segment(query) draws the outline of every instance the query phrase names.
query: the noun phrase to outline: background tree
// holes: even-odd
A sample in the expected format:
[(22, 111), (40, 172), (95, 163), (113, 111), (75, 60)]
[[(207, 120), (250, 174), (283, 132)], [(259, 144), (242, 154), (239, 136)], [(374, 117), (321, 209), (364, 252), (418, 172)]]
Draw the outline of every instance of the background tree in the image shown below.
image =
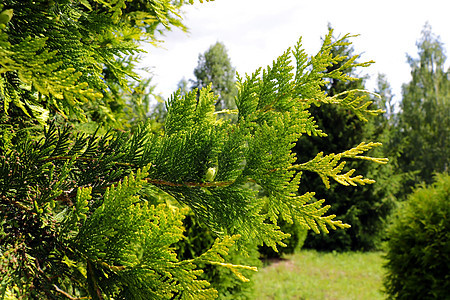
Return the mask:
[(232, 65), (225, 46), (222, 42), (216, 42), (216, 44), (212, 45), (209, 49), (202, 54), (199, 55), (198, 64), (194, 71), (195, 79), (191, 81), (193, 83), (192, 87), (200, 89), (206, 87), (210, 84), (212, 84), (212, 89), (218, 96), (217, 106), (219, 110), (224, 109), (233, 109), (236, 107), (234, 99), (236, 95), (237, 91), (235, 84), (236, 72)]
[[(388, 214), (391, 208), (393, 199), (386, 200), (386, 189), (382, 184), (383, 172), (365, 162), (359, 161), (348, 162), (349, 169), (355, 169), (370, 173), (376, 180), (381, 179), (380, 183), (367, 186), (354, 187), (342, 185), (336, 182), (331, 182), (329, 187), (324, 186), (321, 177), (313, 173), (306, 173), (302, 174), (302, 180), (305, 185), (300, 187), (299, 193), (305, 192), (305, 188), (313, 186), (316, 192), (316, 199), (327, 199), (332, 205), (331, 211), (353, 227), (348, 229), (334, 231), (327, 235), (317, 235), (311, 232), (307, 236), (304, 247), (322, 250), (368, 250), (373, 249), (377, 246), (384, 219)], [(297, 162), (301, 163), (312, 158), (320, 149), (326, 153), (340, 152), (357, 144), (362, 140), (378, 139), (383, 133), (386, 120), (382, 115), (368, 122), (350, 113), (348, 109), (331, 105), (311, 106), (311, 113), (317, 121), (318, 126), (326, 133), (327, 137), (308, 136), (304, 135), (296, 143), (294, 150), (297, 154)], [(358, 59), (360, 55), (353, 55), (354, 50), (348, 42), (336, 45), (332, 50), (333, 55), (343, 57), (337, 64), (327, 67), (326, 73), (332, 72), (337, 68), (341, 68), (346, 76), (353, 77), (352, 81), (332, 78), (323, 85), (322, 89), (326, 94), (336, 97), (349, 90), (365, 90), (364, 78), (360, 78), (353, 67), (349, 64)], [(377, 102), (371, 106), (377, 106)]]
[(450, 153), (449, 152), (450, 120), (450, 71), (444, 69), (446, 58), (444, 48), (438, 37), (432, 34), (430, 25), (426, 24), (423, 29), (421, 37), (417, 44), (419, 58), (408, 57), (412, 77), (411, 82), (402, 86), (402, 99), (398, 118), (397, 135), (395, 139), (395, 147), (401, 151), (398, 161), (400, 171), (411, 176), (406, 181), (406, 193), (410, 192), (412, 187), (419, 182), (431, 183), (433, 179), (433, 173), (448, 171)]
[(378, 74), (377, 81), (377, 86), (375, 91), (380, 97), (374, 97), (375, 104), (383, 110), (383, 113), (378, 115), (371, 119), (374, 124), (380, 127), (388, 125), (392, 126), (396, 126), (396, 122), (395, 105), (393, 99), (394, 95), (393, 95), (391, 87), (385, 74)]

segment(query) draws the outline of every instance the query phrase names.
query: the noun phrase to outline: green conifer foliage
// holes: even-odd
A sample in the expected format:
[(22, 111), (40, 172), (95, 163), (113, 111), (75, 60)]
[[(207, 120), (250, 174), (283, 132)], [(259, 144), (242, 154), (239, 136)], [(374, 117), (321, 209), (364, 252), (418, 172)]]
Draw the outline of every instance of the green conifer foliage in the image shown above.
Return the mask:
[(120, 128), (125, 118), (118, 113), (128, 105), (123, 100), (114, 96), (117, 86), (127, 91), (130, 78), (138, 78), (133, 69), (135, 63), (132, 56), (142, 51), (139, 47), (139, 42), (146, 40), (156, 43), (155, 33), (163, 28), (184, 27), (180, 22), (179, 9), (184, 1), (46, 1), (21, 1), (9, 0), (3, 2), (0, 11), (13, 16), (1, 24), (0, 43), (0, 98), (3, 102), (2, 109), (3, 114), (11, 115), (12, 105), (20, 109), (18, 113), (27, 116), (32, 116), (42, 124), (48, 119), (50, 113), (57, 113), (65, 118), (87, 121), (108, 122)]
[[(297, 194), (303, 169), (317, 172), (327, 185), (329, 177), (345, 185), (371, 183), (369, 179), (353, 175), (354, 171), (341, 172), (346, 159), (364, 159), (380, 162), (384, 160), (361, 155), (379, 144), (364, 143), (341, 153), (325, 155), (319, 153), (313, 160), (295, 166), (296, 157), (290, 150), (301, 134), (325, 135), (317, 127), (309, 111), (311, 104), (334, 103), (346, 107), (361, 118), (374, 113), (357, 93), (350, 91), (329, 97), (319, 89), (328, 77), (348, 79), (340, 69), (327, 73), (325, 67), (342, 59), (331, 55), (331, 32), (325, 39), (322, 47), (316, 56), (308, 57), (301, 47), (301, 42), (281, 55), (269, 68), (238, 78), (237, 122), (221, 118), (215, 111), (216, 98), (210, 87), (183, 95), (176, 93), (166, 102), (167, 116), (163, 134), (154, 132), (150, 122), (140, 123), (128, 131), (110, 129), (92, 134), (82, 133), (68, 122), (63, 122), (60, 115), (80, 121), (95, 117), (90, 109), (106, 110), (114, 117), (108, 86), (112, 74), (114, 84), (127, 85), (127, 65), (118, 57), (122, 54), (137, 51), (136, 43), (143, 34), (141, 24), (151, 22), (146, 30), (158, 30), (155, 23), (180, 25), (171, 16), (178, 2), (158, 1), (75, 1), (9, 2), (1, 9), (8, 17), (13, 9), (12, 19), (2, 17), (0, 50), (7, 55), (0, 57), (2, 120), (2, 135), (8, 137), (0, 146), (0, 298), (63, 299), (211, 299), (218, 293), (199, 277), (202, 265), (220, 266), (229, 270), (241, 280), (247, 280), (241, 271), (256, 269), (226, 262), (226, 255), (234, 244), (241, 245), (249, 241), (277, 248), (288, 235), (279, 230), (278, 221), (294, 222), (317, 232), (349, 227), (326, 213), (329, 207), (313, 199), (314, 193)], [(182, 220), (188, 206), (217, 236), (215, 243), (195, 258), (183, 259), (176, 257), (174, 246), (183, 236)], [(259, 198), (249, 184), (257, 185), (268, 197)], [(75, 34), (65, 37), (66, 30)]]
[[(345, 167), (349, 170), (356, 169), (360, 172), (371, 172), (373, 178), (377, 178), (377, 184), (361, 186), (356, 188), (350, 185), (340, 184), (337, 180), (333, 182), (327, 182), (324, 186), (322, 175), (308, 172), (303, 175), (299, 193), (305, 193), (313, 188), (316, 193), (315, 198), (324, 198), (332, 205), (330, 212), (334, 214), (344, 222), (351, 224), (352, 228), (345, 230), (338, 230), (326, 235), (320, 235), (310, 232), (305, 242), (305, 247), (328, 251), (371, 250), (377, 246), (377, 236), (381, 232), (383, 221), (390, 211), (392, 204), (386, 200), (386, 192), (392, 184), (392, 172), (387, 172), (386, 165), (381, 166), (361, 160), (350, 161)], [(309, 110), (316, 120), (320, 129), (327, 133), (327, 137), (309, 136), (300, 137), (294, 149), (299, 164), (314, 158), (317, 152), (332, 153), (338, 153), (355, 146), (361, 142), (380, 138), (382, 128), (385, 118), (381, 115), (366, 121), (349, 112), (346, 108), (334, 105), (323, 105), (319, 107), (314, 106)], [(321, 89), (330, 96), (345, 94), (349, 90), (366, 90), (364, 83), (364, 78), (358, 78), (358, 69), (352, 67), (351, 62), (359, 59), (360, 55), (354, 53), (353, 45), (347, 44), (342, 44), (332, 48), (332, 54), (343, 58), (336, 64), (327, 66), (327, 72), (331, 72), (341, 66), (346, 75), (350, 77), (356, 77), (352, 80), (330, 79)], [(379, 180), (384, 177), (389, 178), (389, 184), (379, 185)], [(377, 97), (373, 97), (377, 103), (381, 101)], [(371, 107), (382, 107), (373, 104)], [(378, 121), (375, 125), (374, 119)], [(376, 154), (381, 156), (381, 152)]]

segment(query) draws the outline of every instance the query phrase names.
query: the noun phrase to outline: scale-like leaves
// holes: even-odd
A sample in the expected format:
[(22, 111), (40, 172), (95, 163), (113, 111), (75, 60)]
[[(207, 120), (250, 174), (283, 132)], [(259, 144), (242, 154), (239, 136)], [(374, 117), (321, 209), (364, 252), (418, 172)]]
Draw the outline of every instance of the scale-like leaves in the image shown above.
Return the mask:
[[(183, 1), (77, 1), (36, 1), (26, 2), (14, 0), (3, 1), (0, 10), (1, 14), (9, 17), (0, 25), (0, 105), (5, 114), (9, 114), (12, 105), (21, 109), (24, 116), (37, 120), (42, 124), (46, 124), (50, 113), (58, 113), (66, 118), (84, 121), (95, 119), (100, 122), (105, 121), (117, 127), (123, 127), (128, 117), (115, 111), (119, 107), (127, 108), (131, 105), (117, 95), (119, 90), (131, 93), (128, 87), (130, 78), (139, 79), (133, 70), (135, 63), (133, 56), (142, 51), (140, 42), (147, 39), (152, 43), (156, 43), (155, 31), (161, 31), (159, 24), (168, 29), (174, 26), (185, 30), (179, 11)], [(3, 12), (3, 7), (9, 8)]]
[(347, 151), (337, 154), (331, 154), (324, 156), (322, 152), (318, 153), (315, 158), (305, 163), (296, 165), (292, 167), (293, 169), (314, 172), (318, 173), (327, 188), (329, 188), (329, 177), (344, 185), (355, 185), (360, 184), (362, 185), (375, 182), (372, 180), (363, 178), (361, 175), (351, 177), (355, 171), (353, 169), (344, 174), (341, 174), (345, 165), (345, 161), (340, 161), (344, 158), (351, 158), (367, 160), (379, 163), (387, 163), (388, 160), (384, 158), (376, 158), (365, 156), (360, 156), (359, 154), (369, 151), (373, 148), (382, 145), (379, 143), (372, 143), (374, 142), (366, 143), (362, 142), (361, 144)]
[[(89, 267), (87, 271), (92, 277), (92, 289), (101, 289), (106, 286), (115, 284), (122, 287), (121, 296), (126, 295), (135, 299), (172, 299), (173, 297), (183, 299), (210, 299), (216, 295), (215, 291), (208, 288), (209, 284), (205, 281), (197, 280), (200, 271), (195, 269), (198, 263), (218, 264), (230, 269), (240, 278), (245, 279), (240, 273), (239, 269), (255, 269), (250, 267), (234, 265), (225, 263), (224, 259), (237, 237), (225, 237), (222, 241), (218, 241), (205, 253), (191, 261), (178, 261), (171, 245), (182, 238), (182, 215), (181, 211), (163, 204), (156, 206), (140, 201), (136, 194), (146, 182), (144, 178), (148, 176), (148, 167), (127, 177), (115, 186), (108, 188), (104, 195), (103, 203), (98, 207), (84, 224), (72, 242), (75, 246), (88, 260)], [(102, 278), (103, 274), (109, 274), (106, 278)]]
[[(320, 89), (328, 79), (354, 80), (342, 71), (347, 67), (366, 67), (370, 62), (358, 64), (353, 57), (339, 68), (327, 73), (325, 68), (343, 61), (344, 57), (332, 55), (331, 48), (346, 41), (347, 35), (333, 44), (330, 31), (317, 55), (308, 58), (299, 41), (294, 48), (286, 51), (268, 67), (238, 78), (237, 120), (221, 118), (214, 105), (217, 98), (210, 87), (183, 95), (176, 93), (166, 102), (167, 116), (163, 133), (153, 133), (150, 123), (138, 124), (131, 132), (98, 130), (94, 134), (78, 133), (71, 126), (58, 126), (59, 118), (40, 131), (36, 128), (28, 134), (9, 134), (0, 146), (0, 210), (16, 240), (24, 242), (23, 264), (30, 272), (13, 278), (37, 278), (32, 283), (42, 288), (44, 294), (36, 293), (35, 298), (59, 295), (78, 297), (129, 299), (211, 299), (218, 293), (202, 280), (197, 265), (206, 263), (230, 269), (239, 279), (246, 281), (240, 271), (254, 268), (227, 263), (226, 256), (231, 246), (238, 238), (277, 249), (288, 236), (278, 226), (279, 218), (319, 232), (348, 227), (326, 213), (329, 207), (309, 193), (298, 195), (302, 171), (317, 172), (328, 186), (329, 177), (347, 186), (373, 182), (345, 169), (345, 160), (362, 159), (382, 163), (386, 160), (361, 155), (379, 144), (366, 142), (342, 153), (325, 155), (321, 152), (311, 161), (296, 165), (292, 147), (302, 134), (324, 136), (309, 112), (310, 105), (343, 105), (362, 119), (378, 112), (369, 109), (370, 102), (365, 100), (365, 91), (356, 90), (329, 97)], [(116, 123), (121, 120), (111, 107), (125, 105), (119, 97), (121, 89), (126, 90), (128, 79), (133, 78), (132, 61), (124, 57), (138, 51), (136, 44), (142, 37), (142, 28), (153, 34), (158, 24), (180, 26), (178, 8), (182, 1), (146, 1), (97, 0), (93, 1), (63, 1), (48, 10), (31, 2), (22, 4), (36, 12), (25, 19), (26, 14), (4, 13), (8, 18), (0, 27), (0, 99), (4, 113), (16, 119), (17, 111), (44, 124), (54, 112), (80, 120), (89, 112), (88, 118), (104, 114)], [(201, 256), (185, 261), (179, 261), (172, 246), (183, 237), (182, 221), (186, 206), (218, 236), (217, 242)], [(9, 0), (9, 9), (20, 11), (20, 2)], [(7, 247), (0, 246), (0, 251), (11, 251), (11, 238)], [(74, 291), (74, 296), (64, 291)], [(158, 197), (163, 194), (173, 197)]]

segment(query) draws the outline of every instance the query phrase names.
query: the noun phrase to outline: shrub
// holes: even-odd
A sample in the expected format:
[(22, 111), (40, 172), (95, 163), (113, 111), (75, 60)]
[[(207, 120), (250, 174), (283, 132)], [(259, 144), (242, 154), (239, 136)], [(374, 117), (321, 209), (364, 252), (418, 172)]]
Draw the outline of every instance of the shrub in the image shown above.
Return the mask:
[(450, 176), (446, 174), (436, 175), (436, 182), (432, 185), (427, 187), (423, 186), (415, 190), (409, 197), (408, 201), (400, 207), (392, 224), (388, 230), (388, 241), (387, 262), (385, 266), (387, 273), (384, 284), (390, 298), (401, 299), (447, 299), (450, 288), (450, 213), (449, 196)]

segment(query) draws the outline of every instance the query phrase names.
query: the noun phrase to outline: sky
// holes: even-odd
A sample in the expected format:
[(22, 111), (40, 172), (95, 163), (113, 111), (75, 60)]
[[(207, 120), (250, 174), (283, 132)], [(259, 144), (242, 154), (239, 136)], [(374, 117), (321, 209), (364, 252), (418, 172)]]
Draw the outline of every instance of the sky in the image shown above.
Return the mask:
[[(201, 3), (197, 0), (194, 5), (186, 5), (183, 9), (183, 21), (189, 30), (189, 34), (176, 29), (160, 37), (163, 41), (158, 48), (147, 45), (143, 48), (148, 52), (142, 58), (141, 66), (151, 70), (152, 75), (142, 73), (143, 77), (153, 76), (152, 82), (157, 85), (156, 92), (167, 98), (176, 90), (177, 84), (182, 78), (194, 79), (193, 71), (198, 62), (198, 56), (218, 41), (225, 45), (232, 64), (240, 75), (254, 72), (257, 68), (269, 65), (288, 48), (294, 46), (301, 36), (304, 49), (310, 55), (315, 55), (320, 48), (322, 37), (326, 35), (329, 23), (333, 26), (335, 35), (354, 34), (359, 35), (352, 39), (355, 54), (361, 54), (359, 61), (375, 60), (375, 64), (361, 72), (370, 76), (366, 86), (371, 91), (375, 90), (377, 74), (384, 73), (391, 85), (395, 101), (401, 100), (401, 85), (410, 81), (410, 69), (406, 59), (406, 54), (417, 57), (416, 43), (426, 22), (431, 25), (432, 32), (440, 37), (445, 49), (450, 49), (450, 0), (380, 0), (376, 1), (352, 0), (220, 0)], [(448, 68), (450, 59), (446, 59)]]

